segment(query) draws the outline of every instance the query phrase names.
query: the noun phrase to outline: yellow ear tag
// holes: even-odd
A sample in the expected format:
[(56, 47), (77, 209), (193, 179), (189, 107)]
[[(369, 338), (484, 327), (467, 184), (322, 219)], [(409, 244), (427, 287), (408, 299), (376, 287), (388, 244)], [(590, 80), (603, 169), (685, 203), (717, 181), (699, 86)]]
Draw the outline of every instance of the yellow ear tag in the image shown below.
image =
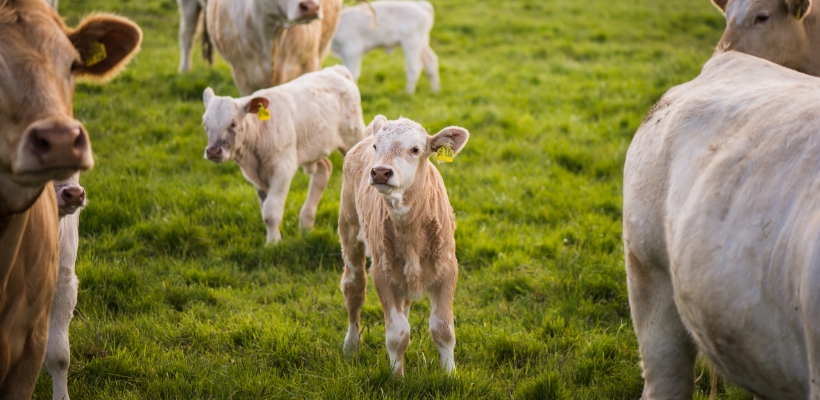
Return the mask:
[(107, 58), (107, 54), (106, 50), (105, 45), (99, 42), (95, 41), (90, 44), (90, 51), (88, 56), (85, 61), (85, 66), (89, 67), (99, 63)]
[(265, 121), (270, 119), (270, 111), (265, 108), (264, 104), (260, 103), (258, 108), (258, 112), (257, 114), (260, 121)]
[(451, 162), (453, 161), (454, 153), (453, 149), (451, 148), (449, 144), (445, 144), (437, 150), (436, 155), (436, 161)]

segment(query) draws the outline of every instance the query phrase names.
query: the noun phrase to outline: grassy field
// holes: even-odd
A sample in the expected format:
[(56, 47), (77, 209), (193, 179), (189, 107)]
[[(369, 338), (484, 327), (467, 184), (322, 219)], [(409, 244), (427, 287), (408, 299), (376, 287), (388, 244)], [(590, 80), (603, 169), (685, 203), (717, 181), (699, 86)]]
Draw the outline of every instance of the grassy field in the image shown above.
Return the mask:
[[(79, 84), (75, 98), (75, 115), (89, 127), (97, 163), (82, 179), (91, 203), (81, 216), (81, 241), (77, 272), (80, 279), (79, 303), (71, 329), (70, 395), (76, 399), (436, 398), (597, 399), (638, 399), (642, 387), (636, 341), (629, 316), (621, 236), (621, 176), (626, 149), (646, 110), (671, 86), (692, 79), (711, 54), (726, 22), (707, 0), (630, 1), (594, 0), (434, 0), (437, 18), (431, 42), (441, 62), (442, 94), (433, 95), (424, 76), (415, 96), (404, 95), (403, 55), (376, 52), (365, 58), (360, 86), (366, 121), (378, 114), (413, 118), (433, 133), (450, 124), (470, 129), (471, 141), (453, 163), (440, 165), (458, 221), (456, 237), (461, 273), (455, 301), (457, 374), (443, 376), (427, 329), (428, 301), (414, 304), (405, 379), (392, 378), (384, 341), (381, 308), (371, 284), (363, 316), (363, 350), (351, 360), (341, 352), (347, 319), (339, 284), (342, 263), (336, 231), (342, 156), (333, 155), (334, 173), (311, 233), (299, 232), (297, 215), (306, 195), (308, 176), (298, 173), (288, 197), (281, 244), (265, 248), (265, 232), (255, 191), (233, 163), (214, 165), (201, 157), (207, 142), (201, 123), (203, 88), (212, 85), (218, 94), (238, 95), (224, 60), (209, 69), (195, 53), (193, 72), (178, 76), (177, 7), (173, 0), (61, 0), (60, 11), (72, 26), (92, 10), (112, 11), (135, 19), (146, 32), (142, 51), (121, 76), (106, 86)], [(51, 380), (45, 372), (38, 381), (35, 398), (51, 398)], [(721, 382), (720, 398), (751, 399), (747, 393)], [(708, 372), (698, 381), (697, 399), (708, 398)]]

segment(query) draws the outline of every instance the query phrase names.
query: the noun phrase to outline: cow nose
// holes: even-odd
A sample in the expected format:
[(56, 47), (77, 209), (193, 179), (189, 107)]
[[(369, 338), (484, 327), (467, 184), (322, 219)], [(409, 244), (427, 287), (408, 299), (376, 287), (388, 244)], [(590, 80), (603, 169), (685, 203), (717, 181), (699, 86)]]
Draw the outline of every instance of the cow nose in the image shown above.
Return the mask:
[(218, 146), (211, 146), (206, 149), (206, 152), (209, 158), (220, 158), (222, 153), (222, 148)]
[(63, 201), (65, 205), (70, 206), (82, 206), (85, 199), (85, 192), (83, 188), (77, 187), (68, 187), (61, 191), (61, 196)]
[(30, 154), (36, 158), (42, 168), (72, 168), (84, 170), (89, 169), (93, 162), (90, 156), (90, 148), (87, 134), (79, 123), (66, 123), (62, 124), (51, 124), (31, 129), (28, 133), (27, 143)]
[(371, 176), (373, 183), (378, 184), (387, 184), (389, 180), (393, 175), (392, 169), (384, 166), (380, 166), (378, 167), (372, 168), (371, 172)]
[(299, 19), (312, 19), (319, 18), (320, 6), (319, 2), (312, 0), (306, 0), (299, 3), (298, 7), (299, 13)]

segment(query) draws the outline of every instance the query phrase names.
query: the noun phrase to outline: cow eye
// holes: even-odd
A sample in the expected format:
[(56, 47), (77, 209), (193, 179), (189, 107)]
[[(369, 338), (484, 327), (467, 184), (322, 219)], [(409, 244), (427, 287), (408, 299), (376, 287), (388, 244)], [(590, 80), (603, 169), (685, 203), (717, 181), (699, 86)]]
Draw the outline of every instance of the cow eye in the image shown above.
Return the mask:
[(413, 149), (412, 147), (411, 153), (415, 155), (419, 154), (420, 149), (418, 147), (414, 147)]
[(80, 61), (74, 60), (76, 61), (73, 61), (70, 67), (70, 70), (72, 73), (81, 68), (83, 65)]
[(761, 24), (767, 22), (769, 18), (769, 16), (768, 12), (763, 12), (759, 14), (758, 14), (755, 19), (755, 24)]
[(231, 129), (235, 129), (237, 125), (235, 121), (231, 123), (230, 127)]
[(377, 150), (376, 146), (374, 143), (373, 148), (375, 150)]

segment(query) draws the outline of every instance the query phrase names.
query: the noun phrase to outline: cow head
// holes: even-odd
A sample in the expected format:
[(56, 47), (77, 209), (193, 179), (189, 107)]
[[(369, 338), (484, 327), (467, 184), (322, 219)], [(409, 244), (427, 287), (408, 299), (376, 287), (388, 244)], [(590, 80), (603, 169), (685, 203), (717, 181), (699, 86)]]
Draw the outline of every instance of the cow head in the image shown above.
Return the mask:
[[(73, 117), (73, 95), (76, 77), (104, 81), (114, 75), (138, 49), (142, 36), (139, 27), (129, 20), (115, 16), (99, 14), (88, 17), (75, 29), (68, 28), (54, 11), (42, 0), (0, 0), (0, 193), (23, 193), (20, 197), (30, 197), (52, 179), (65, 179), (80, 170), (87, 170), (94, 166), (88, 134), (83, 125)], [(6, 204), (32, 201), (9, 200), (5, 195)]]
[(469, 134), (466, 129), (459, 127), (446, 127), (434, 136), (429, 136), (420, 124), (405, 118), (389, 121), (383, 116), (377, 115), (367, 129), (374, 134), (373, 147), (373, 162), (369, 169), (368, 183), (380, 193), (391, 199), (400, 201), (403, 194), (412, 187), (418, 176), (423, 173), (428, 163), (428, 158), (439, 150), (442, 146), (449, 145), (455, 154), (459, 153), (468, 140)]
[(724, 13), (727, 23), (726, 29), (717, 47), (718, 51), (736, 51), (759, 57), (790, 68), (805, 72), (810, 66), (808, 65), (810, 47), (804, 20), (811, 8), (811, 0), (713, 0), (713, 4)]
[(87, 202), (84, 188), (79, 183), (79, 172), (64, 180), (58, 180), (52, 181), (56, 192), (59, 215), (61, 217), (75, 213), (86, 206)]
[(322, 19), (323, 13), (320, 0), (269, 0), (266, 5), (270, 8), (269, 13), (277, 17), (289, 26), (300, 24), (309, 23), (317, 19)]
[(241, 136), (244, 131), (245, 117), (249, 114), (258, 114), (260, 107), (268, 108), (270, 101), (267, 97), (260, 96), (235, 99), (225, 96), (216, 96), (211, 87), (204, 89), (203, 100), (206, 110), (203, 116), (203, 122), (208, 138), (208, 145), (204, 153), (205, 158), (216, 163), (220, 163), (230, 159), (234, 156), (237, 148), (241, 146), (242, 140)]

